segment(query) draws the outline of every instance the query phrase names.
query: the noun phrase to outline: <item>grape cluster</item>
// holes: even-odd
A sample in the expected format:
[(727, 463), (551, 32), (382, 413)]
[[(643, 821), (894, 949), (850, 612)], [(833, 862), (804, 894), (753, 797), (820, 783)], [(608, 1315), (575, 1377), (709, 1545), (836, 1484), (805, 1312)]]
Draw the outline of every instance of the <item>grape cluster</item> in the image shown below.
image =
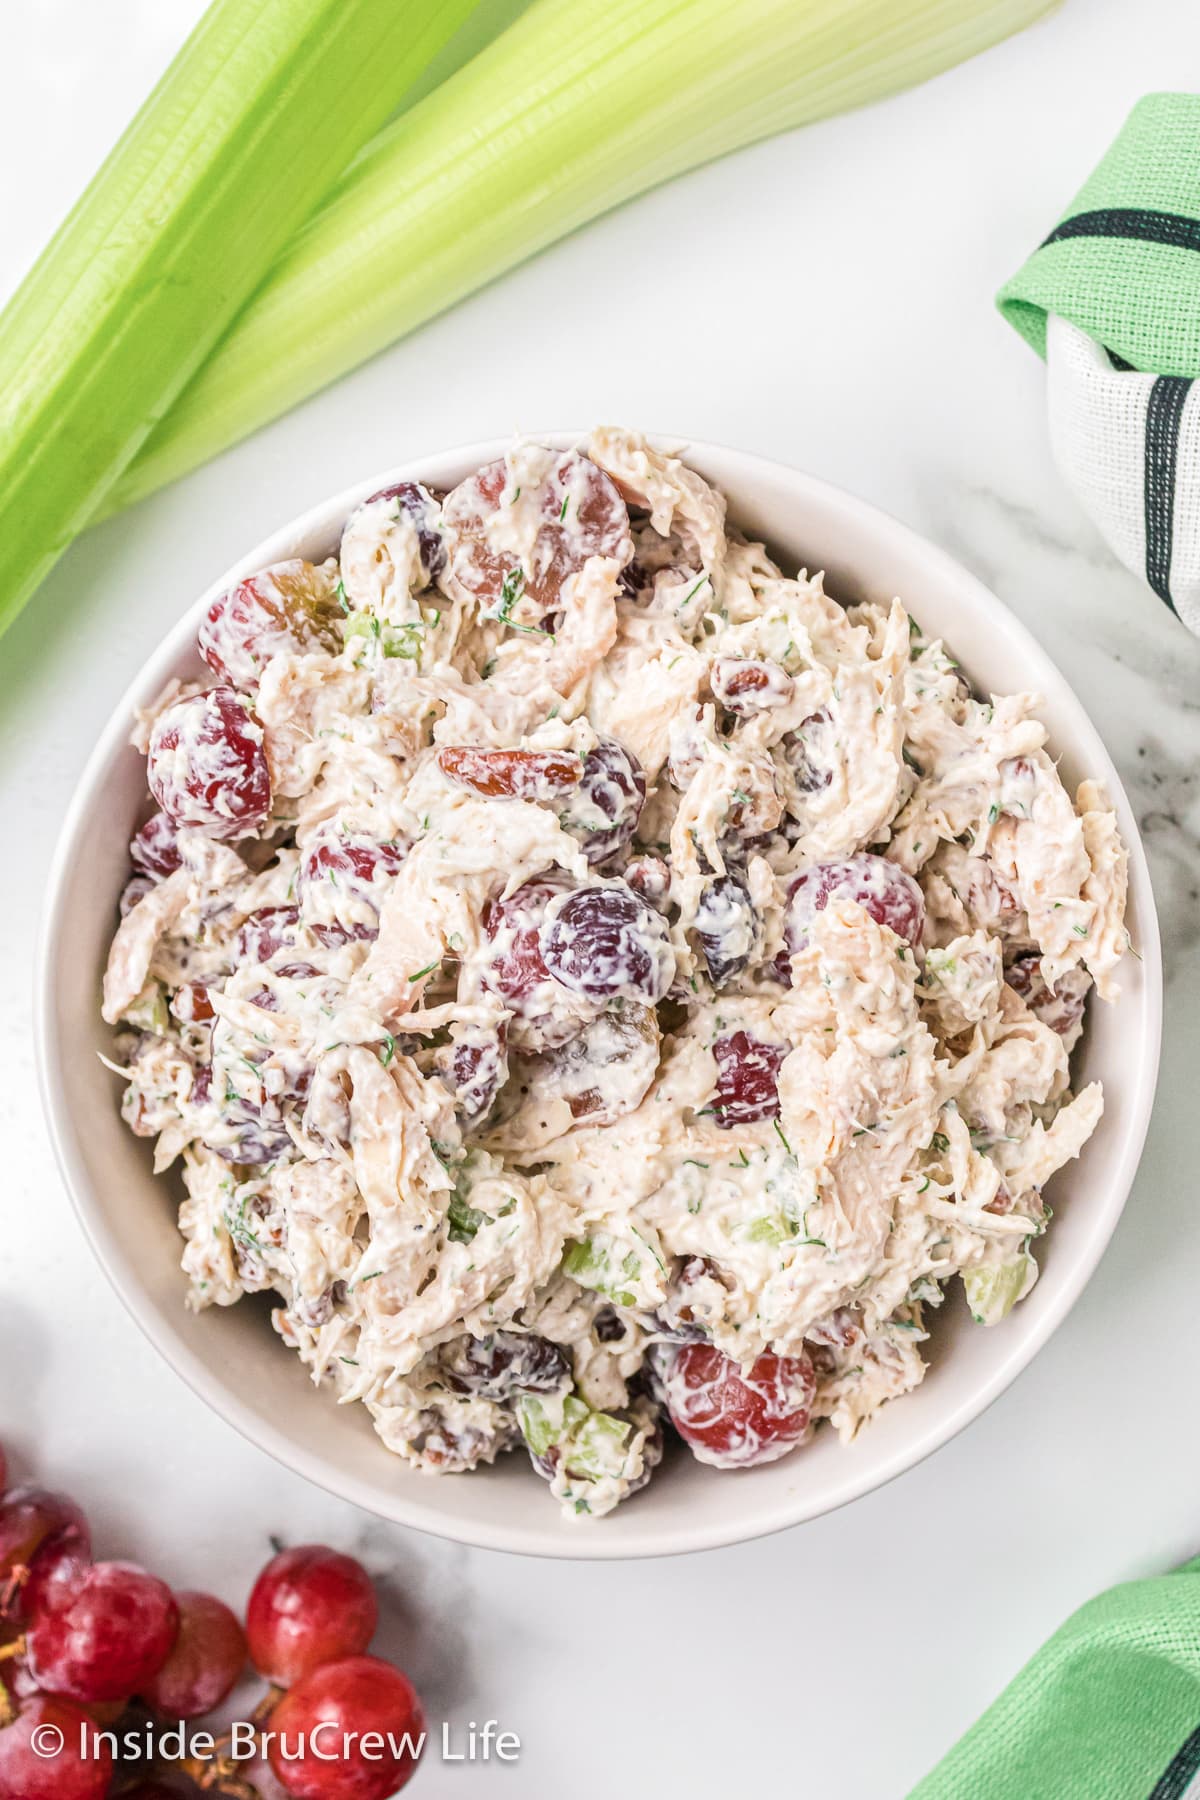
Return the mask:
[[(107, 1733), (121, 1739), (141, 1713), (169, 1727), (210, 1714), (228, 1698), (249, 1664), (271, 1684), (254, 1717), (261, 1729), (260, 1749), (285, 1792), (299, 1800), (385, 1800), (405, 1785), (416, 1768), (424, 1722), (420, 1701), (403, 1671), (367, 1653), (378, 1619), (371, 1578), (356, 1560), (320, 1545), (283, 1549), (262, 1569), (249, 1598), (244, 1625), (223, 1601), (205, 1592), (177, 1591), (132, 1563), (93, 1561), (88, 1520), (71, 1498), (33, 1485), (6, 1487), (6, 1459), (0, 1446), (0, 1800), (165, 1800), (201, 1790), (252, 1800), (257, 1792), (246, 1770), (220, 1743), (212, 1761), (132, 1768), (115, 1761)], [(369, 1733), (381, 1734), (387, 1753), (361, 1757), (356, 1747)], [(310, 1751), (344, 1739), (349, 1750), (335, 1761)]]

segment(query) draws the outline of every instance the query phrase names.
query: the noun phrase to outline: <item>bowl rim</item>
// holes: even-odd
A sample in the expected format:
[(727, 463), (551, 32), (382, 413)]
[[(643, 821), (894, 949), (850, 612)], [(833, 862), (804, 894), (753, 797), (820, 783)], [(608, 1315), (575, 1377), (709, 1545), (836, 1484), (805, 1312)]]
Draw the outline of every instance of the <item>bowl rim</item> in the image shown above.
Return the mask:
[[(437, 465), (478, 466), (503, 454), (512, 437), (493, 438), (425, 453), (354, 482), (276, 529), (222, 573), (182, 614), (138, 669), (117, 702), (79, 774), (56, 843), (46, 884), (34, 973), (34, 1038), (39, 1091), (57, 1165), (88, 1243), (127, 1312), (166, 1362), (196, 1395), (249, 1442), (323, 1490), (378, 1517), (468, 1546), (558, 1560), (611, 1561), (675, 1555), (749, 1542), (824, 1515), (884, 1486), (931, 1455), (987, 1410), (1024, 1370), (1067, 1317), (1099, 1264), (1124, 1209), (1140, 1162), (1154, 1101), (1161, 1045), (1163, 990), (1160, 931), (1144, 845), (1124, 784), (1085, 707), (1042, 645), (990, 588), (948, 553), (881, 507), (790, 464), (708, 440), (647, 432), (651, 444), (736, 467), (749, 480), (784, 477), (801, 494), (884, 532), (946, 580), (988, 607), (996, 628), (1031, 659), (1039, 689), (1049, 676), (1060, 688), (1055, 704), (1073, 714), (1070, 749), (1082, 738), (1088, 768), (1123, 812), (1131, 891), (1136, 897), (1143, 992), (1142, 1040), (1132, 1057), (1128, 1117), (1105, 1170), (1111, 1213), (1065, 1270), (1055, 1299), (1028, 1333), (998, 1357), (985, 1382), (935, 1416), (881, 1465), (855, 1472), (851, 1466), (831, 1496), (784, 1495), (773, 1505), (709, 1525), (691, 1526), (683, 1513), (665, 1543), (661, 1527), (608, 1540), (602, 1526), (532, 1544), (527, 1533), (489, 1519), (464, 1521), (439, 1511), (434, 1481), (428, 1502), (392, 1496), (389, 1506), (378, 1489), (306, 1448), (282, 1427), (263, 1421), (181, 1336), (165, 1326), (144, 1290), (131, 1276), (116, 1234), (107, 1224), (86, 1163), (74, 1140), (61, 1070), (64, 1052), (57, 1021), (57, 942), (63, 929), (67, 881), (74, 845), (94, 793), (128, 740), (132, 711), (162, 687), (192, 640), (201, 611), (230, 584), (292, 553), (295, 542), (322, 529), (331, 531), (367, 496), (400, 480), (437, 480)], [(585, 443), (589, 432), (556, 430), (521, 434), (556, 450)]]

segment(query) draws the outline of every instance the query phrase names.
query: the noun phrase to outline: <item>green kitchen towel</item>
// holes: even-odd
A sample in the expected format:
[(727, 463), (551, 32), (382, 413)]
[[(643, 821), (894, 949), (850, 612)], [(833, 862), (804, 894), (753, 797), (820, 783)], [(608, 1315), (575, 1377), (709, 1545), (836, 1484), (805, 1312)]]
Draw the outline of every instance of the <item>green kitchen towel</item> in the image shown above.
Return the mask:
[(1047, 314), (1063, 317), (1135, 369), (1173, 376), (1200, 377), (1200, 95), (1153, 93), (1135, 106), (1120, 134), (1047, 237), (996, 297), (1002, 313), (1041, 355), (1045, 355)]
[(1064, 479), (1118, 559), (1194, 633), (1200, 636), (1200, 95), (1154, 94), (1137, 103), (1111, 148), (1044, 240), (996, 297), (1001, 312), (1046, 361), (1047, 424), (1053, 454)]
[(1200, 1772), (1200, 1557), (1171, 1573), (1117, 1586), (1086, 1604), (1041, 1648), (1000, 1697), (913, 1792), (908, 1800), (1181, 1800)]

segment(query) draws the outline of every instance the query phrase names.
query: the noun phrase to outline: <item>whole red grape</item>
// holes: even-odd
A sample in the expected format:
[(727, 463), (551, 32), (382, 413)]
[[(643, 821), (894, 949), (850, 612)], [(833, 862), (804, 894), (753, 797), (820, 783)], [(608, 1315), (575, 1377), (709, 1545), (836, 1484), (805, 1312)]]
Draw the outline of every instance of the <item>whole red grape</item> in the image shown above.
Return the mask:
[(320, 942), (332, 948), (353, 940), (368, 941), (378, 937), (381, 908), (409, 846), (401, 841), (380, 842), (369, 838), (326, 830), (308, 842), (299, 869), (297, 883), (301, 917)]
[(816, 1383), (814, 1368), (807, 1355), (785, 1358), (767, 1350), (746, 1371), (709, 1342), (692, 1342), (672, 1350), (659, 1372), (670, 1420), (698, 1460), (722, 1469), (749, 1467), (774, 1460), (788, 1452), (807, 1434)]
[(81, 1587), (91, 1564), (89, 1545), (77, 1543), (68, 1538), (56, 1538), (47, 1543), (39, 1552), (30, 1566), (28, 1576), (21, 1590), (17, 1608), (22, 1617), (31, 1618), (37, 1613), (57, 1610), (68, 1603), (73, 1594)]
[(621, 567), (633, 557), (627, 509), (614, 482), (585, 456), (567, 450), (531, 493), (525, 476), (525, 506), (540, 516), (539, 528), (517, 564), (510, 550), (497, 548), (488, 525), (510, 503), (510, 466), (504, 461), (487, 464), (447, 495), (442, 512), (449, 589), (460, 597), (478, 601), (481, 610), (508, 623), (522, 623), (521, 600), (532, 604), (531, 616), (523, 620), (525, 627), (562, 606), (564, 585), (592, 556), (610, 557)]
[(179, 1611), (179, 1629), (169, 1656), (148, 1684), (141, 1689), (141, 1696), (154, 1711), (171, 1718), (192, 1719), (216, 1708), (231, 1692), (243, 1670), (247, 1655), (246, 1639), (239, 1621), (227, 1604), (203, 1592), (184, 1591), (175, 1595)]
[(712, 1045), (717, 1068), (717, 1079), (713, 1111), (719, 1128), (726, 1129), (779, 1116), (778, 1073), (790, 1047), (786, 1044), (761, 1041), (739, 1030), (719, 1036)]
[(166, 812), (158, 811), (152, 815), (133, 837), (130, 844), (130, 858), (135, 868), (145, 876), (160, 879), (165, 878), (181, 866), (182, 859), (177, 840), (178, 826)]
[(582, 887), (555, 901), (539, 930), (538, 944), (543, 962), (553, 978), (568, 990), (597, 1002), (620, 998), (655, 1006), (669, 990), (676, 966), (666, 921), (623, 882), (608, 886)]
[(694, 918), (698, 944), (714, 987), (720, 990), (745, 969), (758, 939), (758, 914), (743, 876), (734, 871), (705, 882)]
[(322, 1664), (357, 1655), (367, 1647), (375, 1631), (378, 1616), (377, 1601), (369, 1576), (359, 1562), (324, 1546), (308, 1545), (283, 1550), (266, 1565), (253, 1587), (247, 1610), (247, 1636), (250, 1658), (259, 1672), (278, 1685), (289, 1686)]
[(94, 1741), (95, 1725), (80, 1708), (59, 1698), (38, 1695), (25, 1702), (14, 1722), (0, 1730), (0, 1800), (104, 1800), (113, 1776), (113, 1759), (102, 1741)]
[(245, 690), (257, 686), (266, 665), (276, 654), (295, 656), (321, 650), (334, 655), (342, 645), (335, 624), (341, 613), (327, 570), (298, 559), (286, 560), (257, 573), (219, 595), (209, 608), (198, 630), (198, 649), (218, 679)]
[(1017, 956), (1005, 971), (1004, 982), (1019, 994), (1035, 1017), (1060, 1035), (1069, 1036), (1079, 1024), (1082, 1018), (1090, 985), (1088, 977), (1079, 970), (1068, 970), (1053, 987), (1047, 986), (1041, 971), (1041, 957), (1035, 952), (1026, 952)]
[(35, 1611), (26, 1635), (27, 1658), (33, 1678), (43, 1690), (82, 1702), (115, 1700), (143, 1690), (166, 1661), (175, 1640), (180, 1614), (167, 1585), (132, 1564), (111, 1562), (89, 1565), (78, 1584), (48, 1595), (49, 1604)]
[(468, 1126), (478, 1123), (489, 1110), (499, 1090), (508, 1079), (507, 1022), (501, 1019), (496, 1027), (466, 1025), (460, 1028), (441, 1073), (453, 1092), (459, 1117)]
[[(424, 1717), (420, 1702), (407, 1676), (391, 1665), (374, 1657), (354, 1656), (317, 1668), (287, 1692), (268, 1720), (268, 1757), (272, 1770), (295, 1800), (385, 1800), (400, 1790), (412, 1776), (423, 1747)], [(363, 1745), (367, 1734), (378, 1734), (378, 1738)]]
[(271, 785), (261, 726), (243, 700), (229, 687), (218, 687), (176, 700), (157, 718), (150, 736), (147, 765), (147, 782), (159, 806), (180, 826), (202, 830), (219, 839), (238, 839), (259, 831), (271, 811)]
[(41, 1551), (70, 1545), (85, 1559), (90, 1552), (90, 1536), (86, 1520), (81, 1510), (69, 1497), (31, 1485), (22, 1485), (7, 1491), (0, 1500), (0, 1610), (21, 1611), (20, 1590)]
[(401, 481), (368, 497), (348, 520), (343, 539), (343, 546), (366, 509), (384, 504), (383, 511), (395, 520), (405, 515), (415, 532), (419, 551), (420, 575), (426, 586), (432, 584), (445, 568), (446, 553), (438, 523), (441, 501), (437, 494), (418, 483)]
[(0, 1443), (0, 1497), (5, 1492), (7, 1484), (7, 1460), (3, 1445)]
[(603, 863), (634, 838), (648, 790), (644, 772), (634, 753), (614, 739), (600, 739), (584, 760), (578, 791), (572, 794), (561, 816), (564, 827), (581, 840), (588, 863)]
[(924, 896), (917, 882), (905, 870), (884, 857), (868, 852), (861, 852), (842, 860), (816, 864), (802, 871), (790, 884), (785, 929), (786, 946), (789, 953), (805, 947), (812, 919), (836, 895), (858, 903), (879, 924), (886, 927), (915, 947), (920, 944), (925, 918)]
[(242, 963), (267, 964), (282, 947), (294, 947), (299, 921), (299, 909), (291, 904), (261, 908), (248, 915), (239, 929), (236, 942), (237, 956)]
[(483, 913), (484, 930), (495, 947), (483, 978), (485, 986), (501, 995), (513, 1010), (525, 1011), (534, 991), (550, 986), (550, 977), (539, 948), (538, 935), (546, 905), (560, 889), (553, 881), (537, 880), (525, 884), (509, 896), (489, 901)]

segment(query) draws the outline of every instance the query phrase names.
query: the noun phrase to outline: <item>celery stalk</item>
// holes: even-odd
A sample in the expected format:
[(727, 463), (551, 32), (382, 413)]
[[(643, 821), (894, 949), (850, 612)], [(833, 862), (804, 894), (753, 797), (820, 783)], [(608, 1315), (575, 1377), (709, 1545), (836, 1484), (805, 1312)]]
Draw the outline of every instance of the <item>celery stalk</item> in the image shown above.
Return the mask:
[(619, 202), (724, 152), (915, 83), (977, 52), (1048, 10), (1052, 0), (535, 0), (530, 9), (464, 68), (388, 128), (366, 151), (275, 268), (269, 281), (114, 490), (112, 508), (127, 504), (211, 457), (497, 275)]
[(0, 318), (0, 629), (4, 628), (73, 536), (79, 531), (295, 233), (467, 15), (470, 0), (217, 0)]

